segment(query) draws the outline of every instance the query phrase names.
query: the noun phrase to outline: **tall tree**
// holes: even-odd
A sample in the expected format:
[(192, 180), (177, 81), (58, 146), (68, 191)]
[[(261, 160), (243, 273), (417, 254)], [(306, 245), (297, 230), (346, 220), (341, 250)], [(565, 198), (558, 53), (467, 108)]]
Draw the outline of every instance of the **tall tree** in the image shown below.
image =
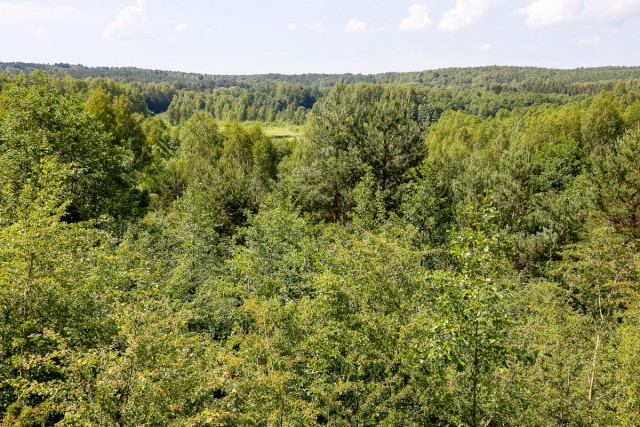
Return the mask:
[(363, 131), (363, 122), (360, 115), (362, 106), (355, 102), (356, 93), (353, 86), (338, 85), (319, 103), (314, 106), (313, 113), (308, 123), (306, 138), (296, 146), (293, 159), (297, 164), (292, 172), (296, 192), (302, 203), (306, 208), (319, 213), (322, 218), (335, 222), (344, 221), (346, 212), (352, 204), (351, 191), (360, 177), (362, 168), (358, 147)]
[(637, 167), (640, 157), (640, 129), (629, 130), (623, 137), (614, 141), (602, 151), (602, 155), (593, 158), (594, 180), (599, 189), (599, 203), (608, 220), (618, 228), (630, 233), (634, 236), (640, 236), (640, 173)]
[(414, 119), (416, 106), (412, 99), (412, 94), (409, 89), (399, 88), (385, 88), (380, 97), (370, 104), (366, 111), (363, 139), (361, 143), (361, 158), (364, 163), (371, 167), (380, 190), (389, 192), (387, 203), (390, 208), (395, 208), (400, 200), (400, 185), (408, 179), (406, 173), (418, 164), (426, 152), (420, 127)]

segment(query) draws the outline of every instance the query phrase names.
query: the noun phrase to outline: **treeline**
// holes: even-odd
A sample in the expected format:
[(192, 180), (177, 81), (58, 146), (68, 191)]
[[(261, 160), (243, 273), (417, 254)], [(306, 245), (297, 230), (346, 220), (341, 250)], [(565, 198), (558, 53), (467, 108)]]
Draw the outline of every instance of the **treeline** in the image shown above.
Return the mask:
[[(530, 105), (512, 92), (421, 90), (409, 85), (339, 84), (319, 97), (307, 113), (302, 137), (272, 141), (258, 124), (228, 123), (213, 105), (169, 122), (170, 115), (152, 115), (136, 86), (103, 79), (78, 80), (34, 74), (0, 80), (0, 421), (10, 426), (271, 426), (409, 426), (636, 425), (640, 415), (640, 173), (640, 92), (632, 82), (617, 81), (611, 90), (577, 97), (535, 94)], [(501, 108), (488, 113), (476, 106), (485, 95)]]
[(288, 83), (301, 84), (306, 86), (327, 87), (332, 86), (339, 82), (355, 83), (362, 82), (374, 82), (372, 76), (345, 74), (336, 75), (328, 74), (313, 74), (291, 75), (280, 74), (242, 75), (216, 75), (160, 70), (150, 70), (131, 67), (89, 67), (64, 63), (52, 64), (45, 64), (23, 63), (19, 62), (7, 63), (0, 62), (0, 72), (14, 75), (40, 71), (59, 77), (69, 76), (77, 79), (94, 78), (107, 78), (127, 82), (150, 83), (166, 83), (179, 90), (183, 89), (195, 91), (207, 91), (219, 88), (231, 88), (236, 87), (249, 88), (266, 84)]
[[(109, 92), (120, 94), (126, 92), (138, 112), (145, 114), (164, 114), (172, 125), (184, 124), (195, 112), (206, 111), (220, 121), (258, 121), (262, 122), (300, 125), (306, 122), (309, 113), (317, 101), (321, 99), (329, 90), (285, 82), (262, 85), (251, 88), (221, 88), (210, 91), (200, 91), (178, 90), (165, 83), (123, 83), (116, 80), (100, 78), (75, 79), (68, 76), (54, 79), (55, 85), (63, 91), (72, 92), (84, 97), (97, 86), (109, 87)], [(468, 89), (463, 88), (441, 89), (420, 88), (405, 84), (414, 103), (414, 118), (421, 123), (434, 123), (445, 110), (458, 110), (485, 117), (494, 116), (501, 110), (510, 110), (542, 104), (560, 105), (585, 97), (559, 94), (549, 94), (529, 92), (510, 92), (498, 93), (484, 88)]]
[(421, 120), (436, 121), (443, 110), (454, 109), (492, 117), (501, 109), (511, 110), (546, 103), (561, 104), (605, 91), (613, 91), (616, 82), (624, 81), (628, 88), (637, 88), (640, 71), (637, 67), (608, 67), (559, 70), (525, 67), (501, 67), (453, 68), (419, 72), (360, 75), (345, 74), (341, 75), (314, 74), (294, 75), (273, 74), (236, 76), (219, 76), (145, 69), (106, 67), (91, 68), (80, 65), (58, 64), (0, 63), (0, 70), (13, 75), (39, 70), (58, 77), (67, 84), (77, 85), (94, 80), (113, 80), (127, 83), (140, 93), (150, 112), (157, 114), (168, 112), (170, 122), (175, 125), (184, 123), (195, 111), (207, 111), (217, 119), (228, 121), (256, 121), (297, 124), (304, 123), (311, 108), (332, 87), (338, 84), (403, 84), (415, 88)]
[(176, 95), (168, 108), (167, 117), (172, 124), (180, 124), (186, 122), (196, 111), (206, 111), (219, 120), (243, 122), (244, 121), (283, 122), (301, 125), (305, 122), (307, 113), (322, 95), (321, 90), (298, 84), (280, 83), (260, 86), (250, 89), (235, 88), (229, 89), (217, 89), (212, 92), (181, 91)]
[(611, 90), (616, 82), (622, 80), (633, 80), (632, 86), (637, 86), (639, 75), (639, 67), (610, 67), (563, 69), (551, 69), (531, 67), (491, 66), (468, 68), (451, 68), (409, 73), (386, 73), (375, 76), (375, 83), (404, 84), (415, 84), (420, 86), (446, 88), (456, 87), (475, 88), (481, 87), (499, 93), (507, 91), (519, 91), (541, 93), (551, 93), (575, 95), (584, 94), (594, 94), (603, 90)]
[(0, 62), (0, 72), (15, 74), (43, 71), (60, 77), (69, 76), (79, 79), (92, 78), (108, 78), (128, 82), (151, 83), (166, 83), (176, 88), (197, 91), (205, 91), (222, 87), (227, 88), (236, 87), (249, 88), (266, 84), (275, 84), (284, 82), (317, 87), (331, 87), (339, 83), (409, 84), (413, 85), (437, 88), (466, 87), (482, 87), (496, 91), (511, 90), (547, 93), (581, 94), (592, 84), (611, 86), (616, 80), (640, 80), (640, 67), (605, 67), (566, 69), (551, 69), (532, 67), (494, 66), (438, 69), (414, 72), (394, 72), (364, 75), (360, 74), (305, 74), (295, 75), (277, 74), (239, 75), (216, 75), (157, 70), (149, 70), (132, 67), (87, 67), (80, 65), (62, 63), (52, 64), (41, 64), (14, 62)]
[[(228, 121), (255, 121), (285, 123), (300, 125), (306, 122), (307, 116), (316, 102), (326, 94), (327, 90), (319, 90), (297, 84), (281, 83), (277, 85), (260, 86), (254, 89), (216, 89), (212, 93), (189, 91), (180, 91), (173, 99), (166, 112), (169, 121), (174, 125), (183, 123), (198, 111), (206, 111), (219, 120)], [(559, 105), (577, 99), (567, 95), (526, 92), (512, 92), (500, 94), (484, 89), (439, 89), (417, 88), (405, 85), (414, 104), (414, 118), (421, 123), (435, 123), (445, 110), (464, 111), (485, 117), (494, 116), (501, 110), (513, 110), (534, 105), (549, 104)], [(368, 84), (356, 84), (365, 89)]]

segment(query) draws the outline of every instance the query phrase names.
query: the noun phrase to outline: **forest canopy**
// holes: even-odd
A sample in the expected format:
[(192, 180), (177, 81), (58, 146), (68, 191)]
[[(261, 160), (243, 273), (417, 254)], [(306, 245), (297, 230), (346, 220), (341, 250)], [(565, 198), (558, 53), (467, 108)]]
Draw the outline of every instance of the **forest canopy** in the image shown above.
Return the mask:
[(0, 78), (0, 426), (410, 426), (637, 425), (640, 415), (640, 68), (624, 67), (568, 70), (492, 67), (372, 75), (206, 76), (150, 70), (2, 63)]

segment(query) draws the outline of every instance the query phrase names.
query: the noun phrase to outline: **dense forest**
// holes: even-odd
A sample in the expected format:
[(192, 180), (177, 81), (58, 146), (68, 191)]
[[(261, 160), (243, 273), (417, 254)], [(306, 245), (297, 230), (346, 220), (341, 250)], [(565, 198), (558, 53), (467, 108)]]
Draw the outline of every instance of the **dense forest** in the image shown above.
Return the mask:
[(640, 68), (619, 67), (570, 70), (494, 67), (374, 75), (212, 76), (133, 69), (2, 63), (0, 78), (0, 426), (44, 426), (638, 426), (640, 420)]

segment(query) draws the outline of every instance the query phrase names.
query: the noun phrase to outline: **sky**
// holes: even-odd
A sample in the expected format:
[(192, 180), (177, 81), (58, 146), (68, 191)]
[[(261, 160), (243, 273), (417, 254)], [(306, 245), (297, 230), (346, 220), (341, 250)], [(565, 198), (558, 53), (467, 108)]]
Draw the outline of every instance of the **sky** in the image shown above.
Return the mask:
[(70, 63), (91, 66), (124, 66), (214, 74), (307, 73), (371, 73), (488, 65), (508, 65), (568, 68), (614, 65), (640, 66), (640, 0), (268, 0), (182, 0), (178, 2), (159, 0), (56, 0), (0, 1), (0, 62)]

